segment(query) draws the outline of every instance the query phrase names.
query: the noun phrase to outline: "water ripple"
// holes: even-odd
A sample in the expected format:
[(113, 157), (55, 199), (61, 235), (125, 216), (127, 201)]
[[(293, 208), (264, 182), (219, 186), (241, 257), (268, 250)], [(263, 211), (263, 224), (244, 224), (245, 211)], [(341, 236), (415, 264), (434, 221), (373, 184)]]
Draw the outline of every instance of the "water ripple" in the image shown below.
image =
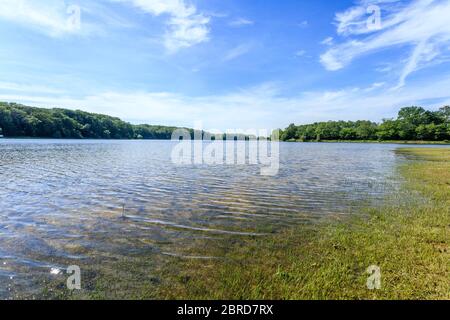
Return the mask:
[(396, 147), (389, 145), (346, 144), (281, 144), (280, 173), (273, 177), (261, 177), (257, 166), (205, 166), (179, 167), (172, 164), (170, 158), (173, 143), (164, 141), (74, 141), (36, 140), (1, 140), (0, 145), (0, 177), (2, 184), (0, 191), (1, 210), (0, 215), (0, 277), (13, 274), (19, 278), (35, 269), (61, 268), (68, 263), (77, 263), (81, 260), (116, 261), (140, 252), (148, 252), (194, 259), (211, 259), (200, 254), (183, 254), (183, 248), (188, 248), (196, 239), (216, 239), (226, 236), (244, 237), (265, 235), (268, 230), (289, 225), (311, 223), (324, 216), (354, 212), (361, 203), (378, 203), (397, 186), (391, 178), (397, 159), (391, 151)]

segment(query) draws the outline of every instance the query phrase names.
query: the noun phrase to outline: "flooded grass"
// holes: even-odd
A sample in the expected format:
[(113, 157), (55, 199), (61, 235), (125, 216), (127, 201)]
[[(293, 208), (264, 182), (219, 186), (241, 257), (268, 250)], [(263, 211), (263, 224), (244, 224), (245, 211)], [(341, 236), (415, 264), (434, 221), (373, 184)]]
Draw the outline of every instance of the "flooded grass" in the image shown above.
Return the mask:
[[(368, 215), (361, 217), (354, 216), (340, 220), (335, 218), (326, 223), (306, 228), (296, 227), (266, 238), (257, 238), (231, 242), (225, 247), (213, 249), (207, 254), (223, 256), (222, 260), (201, 261), (180, 259), (166, 270), (166, 282), (158, 288), (159, 298), (172, 299), (383, 299), (450, 299), (450, 258), (449, 254), (450, 232), (450, 149), (398, 149), (398, 154), (416, 158), (401, 167), (400, 171), (406, 180), (405, 191), (411, 194), (411, 202), (367, 211)], [(381, 268), (381, 289), (369, 290), (366, 285), (369, 274), (365, 271), (371, 264)], [(414, 201), (417, 192), (426, 197), (424, 201)], [(171, 276), (171, 269), (183, 270)]]
[[(83, 291), (68, 291), (65, 286), (66, 275), (57, 278), (49, 276), (38, 285), (46, 287), (43, 292), (29, 296), (17, 296), (16, 298), (71, 299), (450, 299), (449, 265), (450, 217), (450, 149), (422, 149), (397, 149), (398, 156), (409, 160), (397, 168), (404, 182), (403, 190), (393, 195), (394, 201), (381, 208), (369, 208), (354, 214), (338, 214), (314, 222), (306, 220), (302, 223), (283, 228), (266, 223), (255, 227), (255, 232), (264, 236), (250, 234), (238, 236), (234, 234), (212, 234), (200, 229), (192, 231), (202, 236), (195, 237), (178, 252), (142, 251), (130, 252), (127, 257), (111, 255), (108, 261), (80, 261), (82, 273)], [(376, 265), (381, 269), (381, 286), (379, 290), (368, 290), (367, 285), (367, 267)]]
[[(207, 261), (177, 260), (178, 270), (184, 270), (175, 276), (168, 275), (168, 283), (159, 287), (159, 297), (167, 299), (381, 299), (450, 299), (449, 251), (450, 233), (450, 149), (398, 149), (397, 154), (416, 158), (399, 169), (406, 181), (404, 190), (412, 194), (419, 192), (428, 199), (409, 202), (380, 209), (371, 209), (362, 217), (353, 216), (339, 221), (335, 218), (327, 223), (306, 227), (296, 227), (270, 237), (229, 243), (227, 247), (213, 250), (209, 254), (223, 256), (224, 259)], [(369, 274), (365, 271), (372, 265), (380, 266), (382, 278), (380, 290), (369, 290), (366, 285)]]

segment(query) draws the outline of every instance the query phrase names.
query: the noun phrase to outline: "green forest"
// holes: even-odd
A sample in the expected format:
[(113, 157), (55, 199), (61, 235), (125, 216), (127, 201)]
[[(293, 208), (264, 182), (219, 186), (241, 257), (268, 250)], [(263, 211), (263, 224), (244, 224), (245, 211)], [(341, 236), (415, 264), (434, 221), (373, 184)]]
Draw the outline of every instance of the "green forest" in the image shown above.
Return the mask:
[(42, 138), (103, 139), (171, 139), (172, 133), (177, 128), (173, 127), (145, 125), (135, 125), (125, 122), (118, 118), (104, 115), (85, 112), (77, 110), (76, 111), (64, 109), (49, 109), (30, 107), (17, 104), (0, 102), (0, 135), (2, 134), (6, 137), (31, 137)]
[(438, 111), (432, 111), (426, 110), (421, 107), (413, 106), (403, 108), (400, 110), (396, 119), (384, 119), (381, 123), (377, 123), (369, 121), (339, 121), (319, 122), (311, 124), (299, 125), (291, 124), (287, 129), (280, 131), (280, 140), (285, 141), (332, 141), (336, 140), (349, 141), (387, 141), (391, 140), (410, 141), (446, 141), (450, 140), (450, 106), (441, 107)]
[[(145, 124), (134, 125), (111, 116), (57, 108), (51, 109), (31, 107), (13, 103), (0, 102), (0, 135), (9, 137), (92, 139), (171, 139), (172, 133), (177, 127), (158, 126)], [(420, 107), (407, 107), (400, 110), (397, 119), (386, 119), (379, 123), (364, 120), (358, 121), (338, 121), (320, 122), (304, 125), (298, 125), (292, 124), (280, 133), (280, 140), (285, 141), (325, 141), (329, 140), (364, 141), (386, 141), (391, 140), (416, 141), (450, 141), (450, 106), (445, 106), (436, 111), (430, 111)], [(189, 129), (192, 136), (194, 131)]]
[[(215, 140), (216, 135), (203, 131), (197, 131), (193, 129), (168, 126), (151, 125), (145, 124), (133, 125), (118, 118), (100, 114), (90, 113), (78, 110), (72, 110), (57, 108), (51, 109), (31, 107), (15, 103), (0, 102), (0, 137), (18, 138), (22, 137), (31, 138), (81, 139), (135, 139), (170, 140), (174, 131), (178, 129), (185, 129), (189, 131), (192, 138), (203, 137), (207, 134), (208, 138)], [(237, 134), (233, 134), (232, 137), (238, 140), (251, 139), (256, 137), (249, 135)], [(228, 137), (224, 134), (219, 136), (225, 140)]]

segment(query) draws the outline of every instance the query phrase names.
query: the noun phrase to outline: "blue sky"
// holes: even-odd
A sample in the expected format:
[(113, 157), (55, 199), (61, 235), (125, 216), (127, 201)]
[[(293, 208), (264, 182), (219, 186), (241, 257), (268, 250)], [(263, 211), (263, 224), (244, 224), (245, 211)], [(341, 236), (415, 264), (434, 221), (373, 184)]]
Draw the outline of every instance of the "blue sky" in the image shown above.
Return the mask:
[(450, 1), (434, 0), (400, 1), (392, 0), (328, 1), (272, 0), (79, 0), (63, 1), (1, 0), (0, 5), (0, 100), (45, 107), (64, 107), (114, 115), (135, 123), (165, 124), (192, 127), (196, 121), (202, 121), (206, 129), (255, 129), (285, 127), (291, 123), (308, 123), (313, 121), (370, 119), (375, 121), (395, 116), (400, 107), (414, 104), (434, 108), (450, 103)]

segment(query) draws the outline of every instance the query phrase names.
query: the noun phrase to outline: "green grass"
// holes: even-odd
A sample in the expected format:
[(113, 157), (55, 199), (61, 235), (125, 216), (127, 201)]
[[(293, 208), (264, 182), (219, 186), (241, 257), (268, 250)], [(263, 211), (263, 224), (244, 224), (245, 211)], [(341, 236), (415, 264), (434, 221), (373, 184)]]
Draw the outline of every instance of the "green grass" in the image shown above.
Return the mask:
[[(404, 180), (404, 188), (394, 198), (393, 204), (379, 209), (371, 209), (349, 216), (331, 218), (318, 223), (301, 225), (262, 237), (232, 237), (215, 240), (199, 240), (190, 244), (192, 255), (215, 256), (219, 259), (187, 259), (157, 255), (136, 256), (108, 267), (100, 265), (83, 274), (83, 286), (87, 289), (71, 293), (64, 289), (64, 284), (47, 286), (42, 298), (79, 299), (299, 299), (450, 299), (450, 258), (449, 254), (450, 228), (450, 148), (435, 148), (409, 149), (397, 149), (398, 156), (409, 160), (398, 168)], [(381, 290), (368, 290), (366, 283), (369, 275), (366, 271), (372, 264), (381, 268)], [(189, 249), (184, 253), (189, 255)]]
[[(450, 237), (450, 149), (399, 149), (398, 154), (415, 159), (399, 168), (404, 178), (408, 198), (407, 202), (377, 210), (371, 209), (365, 215), (353, 216), (342, 221), (330, 221), (315, 227), (303, 228), (297, 227), (267, 238), (257, 238), (236, 242), (231, 242), (224, 248), (209, 249), (208, 254), (225, 257), (219, 260), (201, 261), (179, 259), (165, 271), (165, 283), (158, 290), (158, 297), (168, 299), (383, 299), (450, 299), (449, 247)], [(367, 290), (366, 282), (369, 275), (366, 271), (371, 264), (381, 267), (382, 282), (380, 290)], [(182, 270), (174, 276), (174, 270)]]

